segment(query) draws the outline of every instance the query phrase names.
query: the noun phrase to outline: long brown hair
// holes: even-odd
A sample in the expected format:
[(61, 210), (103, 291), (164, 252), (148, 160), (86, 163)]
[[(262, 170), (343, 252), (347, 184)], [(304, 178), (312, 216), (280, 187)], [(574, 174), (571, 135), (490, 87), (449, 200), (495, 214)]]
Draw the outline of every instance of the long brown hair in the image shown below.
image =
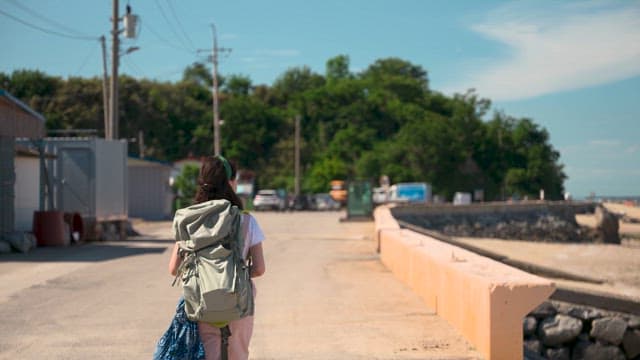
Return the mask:
[(229, 183), (230, 180), (235, 178), (235, 167), (222, 156), (209, 156), (203, 159), (198, 178), (198, 186), (194, 200), (194, 204), (205, 202), (211, 200), (225, 199), (231, 202), (231, 204), (243, 209), (242, 202), (234, 191)]

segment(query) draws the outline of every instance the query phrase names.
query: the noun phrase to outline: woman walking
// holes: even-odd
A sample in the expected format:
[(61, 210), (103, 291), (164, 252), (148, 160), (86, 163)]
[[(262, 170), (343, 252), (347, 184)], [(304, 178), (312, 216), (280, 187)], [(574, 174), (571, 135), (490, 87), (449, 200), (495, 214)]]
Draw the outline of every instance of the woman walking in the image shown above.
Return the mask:
[[(198, 186), (193, 205), (204, 203), (213, 200), (227, 200), (233, 206), (243, 209), (242, 203), (235, 192), (235, 168), (222, 155), (204, 158), (198, 178)], [(197, 322), (197, 333), (193, 331), (196, 327), (196, 323), (185, 323), (185, 331), (181, 332), (171, 328), (166, 332), (186, 334), (190, 332), (191, 336), (186, 342), (191, 344), (188, 352), (190, 357), (184, 359), (202, 359), (202, 354), (198, 351), (203, 345), (205, 360), (217, 360), (221, 358), (221, 345), (222, 339), (220, 327), (206, 322)], [(241, 216), (240, 226), (241, 232), (244, 236), (244, 247), (242, 251), (243, 259), (251, 264), (251, 277), (261, 276), (265, 270), (265, 263), (262, 248), (264, 234), (254, 217), (244, 212)], [(236, 320), (230, 321), (228, 325), (231, 335), (228, 342), (228, 358), (232, 360), (243, 360), (248, 359), (249, 351), (249, 344), (252, 336), (254, 316), (250, 315)], [(183, 260), (178, 243), (175, 243), (169, 265), (169, 272), (175, 276)], [(182, 298), (178, 305), (175, 322), (179, 316), (185, 312)], [(165, 334), (158, 345), (156, 356), (161, 351), (160, 347), (167, 334)], [(255, 297), (255, 287), (252, 283), (253, 293)], [(168, 348), (167, 339), (163, 347)], [(165, 357), (156, 357), (156, 359), (169, 359)]]

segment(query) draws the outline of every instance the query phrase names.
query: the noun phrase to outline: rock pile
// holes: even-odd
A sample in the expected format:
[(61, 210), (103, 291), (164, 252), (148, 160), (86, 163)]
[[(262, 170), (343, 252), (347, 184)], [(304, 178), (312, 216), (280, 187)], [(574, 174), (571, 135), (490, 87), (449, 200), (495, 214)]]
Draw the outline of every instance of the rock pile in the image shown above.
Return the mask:
[(592, 359), (613, 360), (640, 359), (640, 317), (627, 314), (616, 313), (594, 308), (554, 301), (543, 303), (523, 319), (524, 347), (530, 352), (552, 360), (588, 360)]
[(576, 222), (575, 215), (570, 216), (560, 212), (551, 212), (538, 209), (530, 211), (506, 212), (498, 213), (492, 212), (454, 213), (406, 214), (400, 215), (398, 219), (424, 228), (437, 231), (449, 236), (494, 238), (523, 240), (547, 242), (589, 242), (620, 243), (618, 235), (617, 218), (603, 208), (599, 207), (596, 213), (597, 227), (594, 229), (582, 226)]

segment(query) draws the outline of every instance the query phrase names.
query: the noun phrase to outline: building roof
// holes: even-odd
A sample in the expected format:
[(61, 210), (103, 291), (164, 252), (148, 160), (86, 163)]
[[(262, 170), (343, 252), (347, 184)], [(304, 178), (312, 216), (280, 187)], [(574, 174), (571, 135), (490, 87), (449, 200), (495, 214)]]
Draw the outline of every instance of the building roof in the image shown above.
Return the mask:
[(25, 146), (16, 143), (15, 148), (15, 152), (17, 156), (26, 157), (30, 157), (39, 158), (39, 152), (35, 149)]
[[(18, 138), (16, 142), (15, 149), (15, 153), (17, 157), (40, 157), (39, 151), (35, 144), (28, 141), (22, 138)], [(49, 159), (53, 159), (57, 158), (57, 155), (51, 152), (44, 150), (44, 157)]]
[(188, 158), (184, 158), (176, 160), (173, 162), (174, 166), (182, 164), (188, 164), (195, 163), (199, 164), (202, 163), (202, 158), (204, 157), (197, 157), (199, 158), (193, 157), (186, 157)]
[(143, 159), (132, 157), (131, 156), (127, 158), (127, 165), (129, 166), (148, 167), (164, 167), (170, 169), (173, 167), (168, 163), (157, 160), (149, 159)]
[(45, 118), (18, 99), (11, 95), (6, 90), (0, 89), (0, 135), (12, 137), (21, 137), (40, 138), (45, 135)]

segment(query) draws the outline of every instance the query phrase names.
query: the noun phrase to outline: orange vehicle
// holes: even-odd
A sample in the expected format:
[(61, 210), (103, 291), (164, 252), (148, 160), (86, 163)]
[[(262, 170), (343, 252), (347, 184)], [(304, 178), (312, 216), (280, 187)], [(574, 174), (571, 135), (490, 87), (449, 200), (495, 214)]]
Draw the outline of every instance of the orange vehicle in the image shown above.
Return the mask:
[(330, 182), (330, 186), (331, 188), (329, 193), (332, 198), (336, 201), (343, 205), (346, 204), (347, 198), (347, 191), (345, 187), (345, 182), (341, 180), (334, 180)]

